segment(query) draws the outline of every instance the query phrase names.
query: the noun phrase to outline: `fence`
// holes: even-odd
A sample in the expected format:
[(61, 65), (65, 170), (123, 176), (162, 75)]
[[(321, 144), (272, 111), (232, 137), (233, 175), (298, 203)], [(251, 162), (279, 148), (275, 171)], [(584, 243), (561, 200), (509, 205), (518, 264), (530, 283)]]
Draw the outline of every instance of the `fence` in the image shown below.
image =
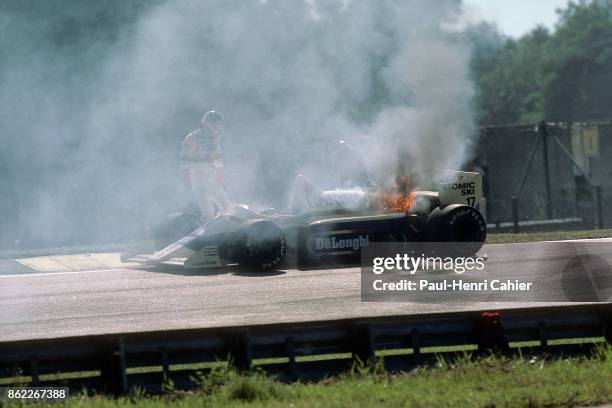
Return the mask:
[[(538, 225), (538, 220), (554, 220), (581, 221), (577, 227), (584, 228), (602, 227), (612, 224), (612, 215), (609, 210), (612, 196), (612, 168), (609, 164), (612, 159), (612, 124), (608, 121), (577, 123), (541, 123), (536, 125), (522, 126), (488, 127), (482, 129), (478, 153), (479, 159), (486, 170), (487, 212), (489, 224), (513, 223), (516, 230), (519, 221)], [(561, 228), (565, 223), (556, 222)]]
[[(60, 385), (78, 389), (85, 388), (123, 394), (135, 386), (154, 392), (161, 391), (163, 383), (171, 380), (176, 388), (195, 387), (194, 377), (209, 370), (212, 363), (229, 361), (239, 370), (249, 370), (256, 367), (283, 380), (310, 380), (339, 373), (358, 361), (368, 362), (391, 350), (396, 352), (384, 357), (384, 367), (390, 371), (408, 370), (414, 367), (435, 362), (439, 355), (451, 358), (466, 352), (447, 347), (470, 347), (480, 353), (495, 350), (507, 353), (522, 353), (542, 352), (567, 355), (590, 353), (596, 345), (592, 338), (603, 338), (612, 343), (612, 304), (584, 305), (501, 310), (497, 312), (474, 311), (439, 314), (364, 318), (319, 322), (136, 333), (6, 342), (0, 344), (0, 378), (14, 378), (17, 382), (35, 385)], [(571, 340), (590, 339), (583, 343), (561, 342), (555, 345), (554, 340)]]

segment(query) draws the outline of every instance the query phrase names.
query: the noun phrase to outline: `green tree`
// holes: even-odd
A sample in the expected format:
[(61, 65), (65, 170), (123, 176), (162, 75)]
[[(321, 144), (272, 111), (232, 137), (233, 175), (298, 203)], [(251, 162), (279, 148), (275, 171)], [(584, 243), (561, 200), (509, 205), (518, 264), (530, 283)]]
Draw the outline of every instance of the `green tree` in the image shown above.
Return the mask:
[(554, 68), (544, 90), (545, 98), (545, 110), (547, 117), (553, 120), (576, 120), (609, 118), (612, 114), (612, 7), (609, 2), (570, 3), (567, 9), (560, 11), (560, 20), (551, 45), (554, 50), (550, 67)]
[(549, 46), (551, 39), (549, 32), (543, 27), (539, 27), (519, 40), (507, 39), (503, 46), (487, 56), (480, 56), (476, 53), (476, 59), (473, 65), (477, 90), (477, 104), (478, 120), (482, 124), (521, 123), (538, 121), (543, 118), (544, 97), (542, 91), (548, 75), (544, 67), (548, 64), (549, 56)]
[(532, 123), (543, 119), (563, 121), (608, 118), (612, 116), (612, 0), (570, 3), (567, 7), (558, 11), (560, 20), (552, 34), (545, 27), (538, 27), (519, 39), (506, 39), (502, 46), (480, 53), (476, 52), (473, 64), (474, 78), (477, 90), (476, 104), (478, 120), (483, 125), (521, 123)]

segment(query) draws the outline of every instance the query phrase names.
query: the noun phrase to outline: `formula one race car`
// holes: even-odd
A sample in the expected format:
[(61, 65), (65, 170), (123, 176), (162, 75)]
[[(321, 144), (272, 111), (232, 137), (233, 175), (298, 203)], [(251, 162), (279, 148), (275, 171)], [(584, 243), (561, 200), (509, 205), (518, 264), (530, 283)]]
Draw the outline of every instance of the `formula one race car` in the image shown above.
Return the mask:
[(153, 238), (157, 247), (154, 253), (146, 255), (137, 255), (137, 250), (122, 254), (123, 260), (152, 265), (168, 264), (182, 266), (186, 268), (213, 268), (231, 264), (237, 264), (254, 270), (270, 270), (287, 264), (302, 268), (315, 266), (359, 263), (361, 250), (374, 242), (441, 242), (470, 244), (461, 246), (461, 256), (474, 255), (482, 246), (486, 237), (486, 222), (476, 207), (482, 196), (482, 178), (478, 173), (454, 172), (452, 177), (439, 185), (438, 191), (418, 191), (410, 193), (410, 207), (404, 211), (366, 208), (348, 208), (336, 205), (309, 209), (296, 214), (291, 212), (271, 210), (259, 213), (242, 206), (233, 206), (228, 212), (193, 230), (194, 218), (178, 213), (169, 218), (163, 227), (157, 228)]

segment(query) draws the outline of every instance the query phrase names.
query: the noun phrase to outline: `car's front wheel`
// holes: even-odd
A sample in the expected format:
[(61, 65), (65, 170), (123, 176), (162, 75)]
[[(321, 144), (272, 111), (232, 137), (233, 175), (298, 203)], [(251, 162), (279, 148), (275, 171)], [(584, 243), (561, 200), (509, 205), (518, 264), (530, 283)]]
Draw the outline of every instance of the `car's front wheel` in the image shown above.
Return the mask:
[(243, 238), (239, 250), (239, 261), (240, 265), (250, 268), (262, 271), (274, 269), (280, 265), (285, 258), (287, 247), (286, 240), (284, 234), (280, 228), (270, 221), (261, 220), (251, 222), (243, 229)]

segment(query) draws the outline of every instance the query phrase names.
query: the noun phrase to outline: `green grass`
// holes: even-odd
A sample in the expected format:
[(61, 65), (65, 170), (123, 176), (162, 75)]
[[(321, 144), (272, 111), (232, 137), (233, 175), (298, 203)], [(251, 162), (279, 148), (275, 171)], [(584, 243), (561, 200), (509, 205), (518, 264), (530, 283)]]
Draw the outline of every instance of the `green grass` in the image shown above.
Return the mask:
[(602, 238), (612, 237), (612, 229), (603, 229), (601, 230), (564, 231), (546, 232), (522, 233), (515, 234), (511, 233), (488, 234), (486, 243), (491, 244), (528, 242), (543, 241), (550, 241), (574, 239), (579, 239)]
[(126, 396), (115, 399), (105, 396), (74, 395), (63, 407), (154, 407), (165, 408), (170, 405), (178, 407), (200, 406), (205, 407), (257, 407), (343, 407), (347, 406), (420, 407), (537, 407), (585, 406), (612, 402), (612, 348), (604, 345), (591, 357), (569, 359), (509, 358), (493, 356), (474, 359), (468, 355), (454, 362), (440, 360), (434, 368), (421, 368), (408, 373), (391, 375), (383, 372), (380, 364), (374, 367), (355, 367), (351, 373), (313, 383), (283, 384), (260, 373), (244, 375), (222, 368), (214, 370), (209, 375), (200, 377), (200, 389), (188, 392), (175, 391), (170, 383), (164, 395), (148, 396), (137, 390)]

